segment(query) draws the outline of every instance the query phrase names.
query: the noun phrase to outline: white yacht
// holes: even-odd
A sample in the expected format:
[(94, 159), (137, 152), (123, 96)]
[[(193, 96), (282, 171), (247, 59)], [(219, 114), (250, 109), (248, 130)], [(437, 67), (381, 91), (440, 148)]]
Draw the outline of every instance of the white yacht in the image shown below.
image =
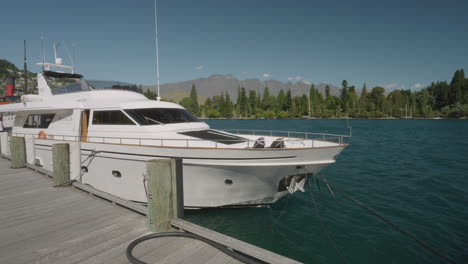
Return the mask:
[(34, 138), (34, 158), (31, 162), (48, 170), (52, 170), (52, 144), (65, 141), (79, 143), (81, 150), (81, 172), (73, 174), (73, 179), (98, 189), (132, 201), (146, 203), (144, 175), (146, 160), (173, 157), (183, 159), (184, 204), (188, 208), (243, 206), (253, 206), (271, 204), (289, 193), (302, 189), (309, 173), (315, 173), (324, 167), (335, 162), (335, 157), (347, 146), (342, 139), (347, 136), (293, 132), (257, 131), (234, 130), (226, 131), (213, 129), (178, 104), (167, 102), (150, 100), (136, 91), (136, 86), (119, 83), (105, 82), (103, 89), (98, 89), (97, 85), (84, 80), (80, 74), (55, 72), (47, 68), (37, 75), (37, 94), (22, 95), (20, 103), (0, 105), (0, 117), (8, 118), (9, 122), (3, 122), (3, 129), (14, 135)]

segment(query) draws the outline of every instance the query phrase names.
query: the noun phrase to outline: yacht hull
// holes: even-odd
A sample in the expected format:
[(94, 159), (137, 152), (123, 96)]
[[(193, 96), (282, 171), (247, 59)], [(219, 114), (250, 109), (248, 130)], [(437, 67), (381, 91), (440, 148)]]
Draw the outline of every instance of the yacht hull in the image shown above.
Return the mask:
[[(147, 202), (144, 179), (146, 170), (145, 161), (168, 157), (183, 158), (184, 205), (188, 208), (222, 207), (233, 206), (253, 206), (273, 203), (282, 197), (288, 194), (287, 188), (292, 181), (299, 181), (308, 173), (316, 173), (322, 168), (334, 162), (334, 157), (342, 151), (344, 147), (314, 148), (297, 150), (279, 149), (262, 149), (256, 150), (248, 149), (225, 149), (181, 148), (146, 146), (138, 146), (81, 142), (81, 166), (85, 172), (74, 179), (101, 190), (126, 199), (143, 203)], [(52, 170), (51, 147), (55, 140), (46, 140), (36, 139), (36, 159), (45, 169)]]

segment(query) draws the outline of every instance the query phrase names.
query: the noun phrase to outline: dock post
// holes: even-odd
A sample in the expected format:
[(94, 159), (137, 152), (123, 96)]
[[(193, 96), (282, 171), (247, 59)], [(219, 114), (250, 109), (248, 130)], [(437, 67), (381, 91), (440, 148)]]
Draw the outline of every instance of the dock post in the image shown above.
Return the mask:
[(69, 154), (70, 152), (70, 180), (81, 180), (81, 142), (77, 141), (79, 142), (71, 142), (69, 143), (70, 147)]
[(26, 167), (26, 157), (25, 138), (23, 137), (11, 136), (10, 139), (10, 152), (11, 164), (11, 168), (22, 168)]
[(150, 229), (153, 232), (166, 232), (171, 230), (171, 220), (176, 217), (183, 218), (183, 183), (182, 179), (183, 175), (182, 170), (182, 159), (159, 159), (157, 160), (150, 160), (146, 162), (147, 174), (148, 214)]
[(70, 181), (70, 147), (68, 143), (58, 143), (52, 145), (53, 167), (53, 172), (54, 186), (65, 186), (69, 185)]
[(1, 132), (0, 135), (0, 153), (4, 155), (9, 156), (9, 151), (8, 136), (8, 132)]
[(33, 165), (35, 164), (35, 139), (33, 135), (25, 135), (25, 140), (26, 158), (26, 163)]

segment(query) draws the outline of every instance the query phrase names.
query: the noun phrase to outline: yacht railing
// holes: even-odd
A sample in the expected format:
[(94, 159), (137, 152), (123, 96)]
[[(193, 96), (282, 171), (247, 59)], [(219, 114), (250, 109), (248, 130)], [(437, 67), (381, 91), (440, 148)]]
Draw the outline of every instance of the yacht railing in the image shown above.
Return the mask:
[(313, 139), (314, 140), (330, 141), (341, 144), (344, 144), (344, 139), (352, 137), (349, 135), (343, 135), (327, 133), (318, 133), (295, 131), (289, 131), (267, 130), (258, 130), (236, 129), (216, 129), (223, 131), (233, 134), (242, 135), (242, 134), (251, 135), (266, 136), (296, 138), (303, 140)]
[[(215, 140), (195, 139), (146, 138), (124, 137), (96, 136), (83, 136), (67, 135), (49, 134), (45, 135), (41, 134), (23, 133), (12, 133), (13, 136), (31, 136), (37, 139), (42, 139), (83, 142), (92, 143), (102, 143), (128, 145), (150, 146), (169, 147), (200, 148), (221, 148), (225, 149), (236, 148), (255, 148), (256, 144), (262, 141), (265, 143), (265, 148), (267, 148), (276, 141), (281, 148), (304, 148), (328, 146), (345, 145), (344, 139), (350, 136), (331, 134), (288, 131), (254, 130), (232, 129), (218, 129), (216, 130), (224, 131), (241, 136), (250, 136), (254, 135), (259, 137), (255, 139), (244, 138), (236, 139), (219, 139)], [(325, 143), (333, 143), (332, 145)]]

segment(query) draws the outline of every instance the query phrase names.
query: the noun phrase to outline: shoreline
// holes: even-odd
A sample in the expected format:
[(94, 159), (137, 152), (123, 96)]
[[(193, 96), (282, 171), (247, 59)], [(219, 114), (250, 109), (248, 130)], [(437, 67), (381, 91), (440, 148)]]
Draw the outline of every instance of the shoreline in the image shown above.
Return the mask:
[(386, 117), (381, 118), (373, 117), (369, 118), (341, 117), (316, 118), (276, 118), (272, 119), (260, 118), (245, 118), (241, 117), (237, 118), (216, 118), (200, 117), (200, 119), (209, 120), (468, 120), (468, 118), (467, 117), (457, 118), (444, 118), (440, 117), (434, 118), (424, 118), (420, 117), (414, 118), (406, 118)]

